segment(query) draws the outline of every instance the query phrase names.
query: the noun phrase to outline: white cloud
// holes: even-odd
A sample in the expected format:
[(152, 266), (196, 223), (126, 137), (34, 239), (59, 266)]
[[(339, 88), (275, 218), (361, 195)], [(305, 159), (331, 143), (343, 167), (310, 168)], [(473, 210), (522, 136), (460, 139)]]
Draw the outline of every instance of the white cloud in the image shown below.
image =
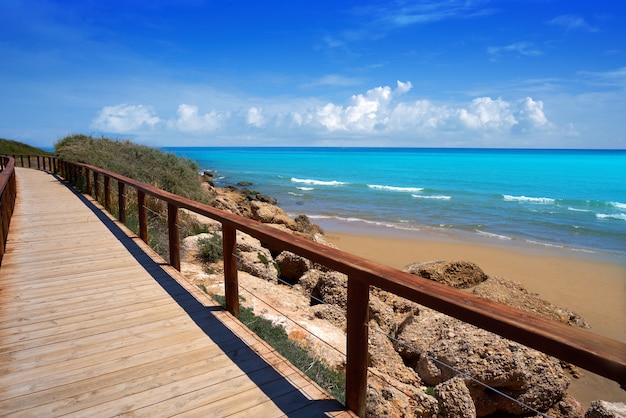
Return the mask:
[(517, 124), (517, 120), (511, 112), (509, 103), (499, 98), (495, 100), (488, 97), (481, 97), (473, 100), (467, 109), (458, 109), (457, 115), (462, 124), (468, 128), (474, 130), (480, 129), (495, 130), (507, 130)]
[(410, 82), (402, 82), (398, 81), (396, 89), (392, 90), (389, 86), (377, 87), (369, 90), (364, 94), (352, 95), (347, 106), (343, 106), (329, 103), (315, 111), (315, 116), (314, 120), (330, 131), (342, 130), (345, 131), (370, 131), (381, 128), (388, 122), (388, 118), (392, 110), (388, 107), (393, 98), (401, 95), (409, 91), (413, 87)]
[(393, 25), (401, 27), (410, 25), (430, 23), (444, 20), (457, 19), (465, 19), (486, 16), (494, 13), (494, 10), (483, 6), (484, 2), (480, 2), (457, 0), (440, 1), (436, 0), (428, 0), (417, 2), (408, 2), (404, 1), (389, 3), (383, 3), (385, 6), (378, 8), (372, 8), (371, 13), (380, 19)]
[(552, 25), (559, 26), (567, 30), (581, 30), (591, 32), (596, 32), (599, 30), (590, 25), (581, 17), (573, 15), (562, 15), (554, 18), (547, 22), (547, 23)]
[(259, 128), (265, 125), (265, 119), (263, 115), (263, 109), (256, 107), (252, 107), (248, 109), (246, 120), (248, 124)]
[(335, 74), (331, 74), (324, 76), (319, 79), (312, 82), (305, 86), (338, 86), (342, 87), (349, 86), (353, 86), (362, 84), (362, 80), (358, 78), (353, 78)]
[(519, 55), (531, 57), (543, 55), (543, 52), (532, 42), (526, 42), (522, 41), (503, 46), (494, 46), (487, 48), (487, 53), (494, 58), (505, 55)]
[[(313, 142), (321, 141), (330, 135), (376, 139), (386, 135), (398, 142), (419, 136), (433, 138), (460, 138), (464, 141), (471, 141), (480, 138), (499, 138), (503, 141), (516, 135), (528, 134), (540, 129), (543, 133), (549, 133), (557, 129), (544, 114), (544, 102), (530, 97), (509, 101), (502, 98), (478, 97), (466, 103), (437, 103), (424, 99), (410, 99), (410, 93), (413, 88), (412, 82), (397, 81), (396, 86), (380, 86), (350, 96), (345, 103), (331, 102), (321, 103), (315, 99), (308, 100), (280, 98), (274, 101), (243, 98), (225, 104), (225, 109), (218, 108), (202, 114), (197, 106), (185, 103), (179, 105), (174, 116), (159, 118), (148, 107), (123, 105), (105, 107), (92, 124), (106, 132), (114, 132), (140, 135), (148, 129), (151, 137), (161, 136), (170, 140), (177, 137), (188, 142), (210, 131), (216, 140), (226, 138), (235, 142), (250, 139), (278, 141), (306, 138)], [(243, 106), (252, 102), (253, 106)]]
[(518, 117), (521, 123), (535, 128), (548, 126), (549, 123), (543, 111), (543, 101), (536, 101), (529, 97), (527, 97), (519, 103)]
[(464, 132), (493, 133), (506, 134), (551, 126), (543, 111), (543, 102), (527, 97), (519, 101), (509, 102), (501, 98), (479, 97), (464, 106), (457, 106), (433, 103), (427, 100), (418, 100), (413, 102), (399, 101), (398, 97), (413, 88), (410, 82), (405, 83), (398, 81), (397, 88), (392, 90), (389, 86), (373, 88), (364, 94), (353, 95), (345, 106), (334, 103), (330, 103), (316, 108), (303, 115), (298, 113), (295, 117), (300, 125), (317, 125), (329, 132), (339, 131), (365, 133), (387, 132), (397, 134), (408, 133)]
[(151, 108), (141, 105), (135, 105), (121, 104), (119, 105), (103, 107), (98, 116), (92, 122), (91, 126), (104, 131), (118, 133), (125, 133), (137, 130), (144, 126), (153, 127), (161, 121), (154, 113)]
[(626, 67), (622, 67), (614, 71), (596, 72), (585, 71), (581, 71), (577, 74), (581, 75), (594, 84), (602, 86), (609, 87), (626, 88)]
[(167, 122), (168, 127), (184, 132), (208, 132), (213, 131), (219, 128), (224, 120), (228, 119), (229, 115), (229, 112), (221, 113), (214, 111), (200, 115), (198, 107), (193, 105), (180, 104), (177, 110), (177, 117)]

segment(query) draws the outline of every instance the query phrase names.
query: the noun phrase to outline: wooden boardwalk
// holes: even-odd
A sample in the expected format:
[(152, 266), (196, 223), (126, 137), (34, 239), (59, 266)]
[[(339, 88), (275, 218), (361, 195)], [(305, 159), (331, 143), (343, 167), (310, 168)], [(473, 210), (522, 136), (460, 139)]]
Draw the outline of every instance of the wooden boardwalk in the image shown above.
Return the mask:
[(96, 417), (119, 416), (206, 416), (211, 417), (354, 416), (238, 322), (156, 257), (143, 243), (98, 209), (98, 205), (66, 187), (50, 174), (30, 169), (17, 169), (18, 199), (0, 272), (0, 416), (77, 416)]

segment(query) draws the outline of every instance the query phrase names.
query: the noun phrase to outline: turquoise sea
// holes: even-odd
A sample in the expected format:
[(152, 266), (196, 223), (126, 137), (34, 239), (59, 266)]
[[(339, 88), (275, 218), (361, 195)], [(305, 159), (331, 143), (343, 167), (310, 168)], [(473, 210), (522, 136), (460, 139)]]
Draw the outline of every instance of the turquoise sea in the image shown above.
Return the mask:
[(304, 213), (328, 230), (341, 225), (368, 226), (408, 231), (436, 230), (448, 233), (472, 234), (486, 239), (522, 241), (540, 246), (565, 248), (626, 258), (626, 150), (606, 150), (433, 149), (365, 148), (241, 148), (225, 147), (195, 148), (167, 147), (167, 151), (195, 160), (202, 168), (215, 172), (218, 186), (235, 185), (239, 182), (252, 182), (251, 188), (277, 198), (280, 206), (292, 215)]

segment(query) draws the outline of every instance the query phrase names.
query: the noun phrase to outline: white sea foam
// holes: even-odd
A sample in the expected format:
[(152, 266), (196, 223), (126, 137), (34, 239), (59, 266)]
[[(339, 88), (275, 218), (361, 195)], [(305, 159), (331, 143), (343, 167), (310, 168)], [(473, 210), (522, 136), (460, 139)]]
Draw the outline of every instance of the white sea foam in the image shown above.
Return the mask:
[(616, 202), (610, 202), (610, 204), (617, 208), (626, 210), (626, 203)]
[(424, 190), (423, 188), (413, 187), (401, 187), (382, 185), (372, 185), (368, 184), (368, 187), (373, 189), (380, 190), (384, 190), (398, 192), (410, 192), (415, 193), (420, 192)]
[(566, 208), (570, 211), (579, 212), (593, 212), (592, 210), (586, 209), (581, 209), (570, 207)]
[(307, 191), (311, 191), (315, 189), (312, 187), (297, 187), (298, 190)]
[(345, 182), (335, 181), (326, 181), (311, 179), (300, 179), (291, 177), (291, 182), (296, 183), (327, 186), (338, 186), (346, 184)]
[(405, 227), (399, 224), (392, 223), (388, 222), (374, 221), (356, 217), (342, 217), (338, 216), (318, 215), (310, 215), (308, 218), (318, 220), (333, 220), (341, 222), (352, 223), (359, 223), (378, 227), (391, 228), (401, 230), (420, 230), (416, 226)]
[(482, 231), (477, 229), (475, 230), (479, 235), (491, 238), (496, 238), (502, 240), (512, 240), (512, 238), (508, 236), (493, 233)]
[(626, 221), (626, 213), (618, 213), (614, 214), (596, 214), (596, 217), (599, 219), (608, 219), (606, 218), (622, 220)]
[(412, 197), (416, 198), (425, 199), (448, 200), (449, 200), (453, 197), (446, 195), (418, 195), (412, 194)]
[(533, 197), (521, 196), (503, 195), (503, 199), (506, 201), (514, 201), (531, 203), (540, 204), (551, 204), (555, 202), (555, 199), (551, 198), (543, 197)]

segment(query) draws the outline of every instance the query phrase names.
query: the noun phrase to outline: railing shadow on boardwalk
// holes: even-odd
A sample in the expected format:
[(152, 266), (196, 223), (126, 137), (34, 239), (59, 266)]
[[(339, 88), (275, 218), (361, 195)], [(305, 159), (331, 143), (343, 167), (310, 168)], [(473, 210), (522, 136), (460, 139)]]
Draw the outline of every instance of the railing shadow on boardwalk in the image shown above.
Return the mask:
[(230, 329), (215, 317), (214, 313), (226, 311), (220, 306), (206, 306), (201, 303), (163, 269), (161, 264), (152, 259), (135, 241), (140, 238), (129, 236), (110, 218), (90, 200), (63, 181), (60, 177), (53, 175), (57, 180), (66, 187), (91, 210), (106, 227), (148, 273), (172, 298), (189, 316), (194, 322), (248, 377), (253, 382), (268, 396), (277, 407), (287, 415), (293, 414), (299, 417), (303, 416), (302, 411), (293, 411), (293, 404), (308, 406), (315, 405), (311, 412), (317, 415), (325, 410), (336, 411), (340, 405), (335, 399), (314, 400), (307, 398), (290, 382), (245, 343)]

